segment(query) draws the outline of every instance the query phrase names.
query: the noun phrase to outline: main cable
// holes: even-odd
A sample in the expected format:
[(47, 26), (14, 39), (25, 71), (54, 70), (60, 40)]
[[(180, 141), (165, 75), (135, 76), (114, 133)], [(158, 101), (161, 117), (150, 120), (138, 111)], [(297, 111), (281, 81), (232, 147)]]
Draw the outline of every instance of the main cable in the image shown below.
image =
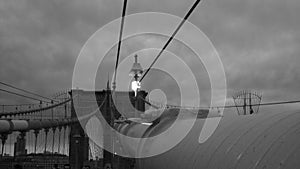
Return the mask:
[[(6, 92), (11, 94), (18, 95), (18, 96), (23, 97), (34, 100), (38, 101), (42, 101), (39, 99), (28, 96), (17, 93), (10, 91), (2, 89), (0, 89), (0, 91)], [(43, 102), (51, 103), (52, 102), (46, 101)]]
[(59, 101), (46, 97), (32, 92), (27, 90), (22, 89), (6, 83), (2, 82), (0, 82), (0, 84), (7, 86), (14, 89), (19, 90), (23, 92), (28, 93), (32, 95), (34, 95), (44, 99), (50, 100), (55, 102), (59, 102)]
[[(246, 107), (243, 105), (234, 105), (216, 106), (211, 106), (213, 107), (207, 106), (208, 107), (202, 106), (198, 107), (188, 106), (183, 106), (173, 105), (167, 104), (166, 107), (173, 108), (182, 108), (195, 109), (199, 109), (222, 108), (231, 108), (242, 107)], [(289, 104), (300, 103), (300, 100), (288, 100), (290, 101), (285, 101), (271, 102), (259, 103), (255, 104), (251, 104), (251, 106), (270, 106), (274, 105)], [(153, 101), (149, 101), (145, 100), (141, 97), (139, 98), (144, 102), (150, 106), (155, 108), (157, 109), (161, 108), (159, 106), (152, 104), (155, 102)], [(247, 107), (250, 105), (246, 105)], [(157, 103), (155, 104), (160, 104), (158, 103)], [(150, 102), (154, 102), (152, 103)]]
[(122, 38), (124, 23), (126, 13), (127, 1), (128, 0), (124, 0), (122, 15), (121, 24), (119, 38), (118, 44), (117, 55), (115, 66), (115, 70), (114, 77), (113, 86), (115, 90), (116, 85), (117, 71), (118, 65), (120, 54), (121, 46)]
[(201, 0), (196, 0), (196, 1), (185, 16), (181, 22), (170, 37), (166, 43), (160, 51), (159, 53), (149, 67), (143, 75), (139, 81), (141, 82), (150, 70), (154, 64), (158, 59), (167, 47), (169, 44), (173, 39), (182, 26), (192, 13), (197, 6)]

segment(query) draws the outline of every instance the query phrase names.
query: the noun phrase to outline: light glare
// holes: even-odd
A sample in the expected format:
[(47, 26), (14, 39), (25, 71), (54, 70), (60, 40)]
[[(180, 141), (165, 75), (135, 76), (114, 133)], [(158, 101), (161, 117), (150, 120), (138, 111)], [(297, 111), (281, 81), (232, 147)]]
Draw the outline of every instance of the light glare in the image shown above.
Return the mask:
[(132, 89), (135, 93), (135, 97), (137, 94), (137, 90), (141, 88), (140, 82), (138, 81), (132, 81), (131, 86)]

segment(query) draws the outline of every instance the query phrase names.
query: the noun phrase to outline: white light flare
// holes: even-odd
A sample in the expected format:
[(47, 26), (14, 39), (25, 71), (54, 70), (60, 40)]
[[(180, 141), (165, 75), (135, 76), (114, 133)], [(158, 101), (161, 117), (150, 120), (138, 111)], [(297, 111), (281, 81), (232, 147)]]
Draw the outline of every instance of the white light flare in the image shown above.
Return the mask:
[(132, 81), (131, 85), (131, 89), (135, 92), (135, 96), (137, 96), (137, 90), (141, 88), (141, 83), (138, 81)]

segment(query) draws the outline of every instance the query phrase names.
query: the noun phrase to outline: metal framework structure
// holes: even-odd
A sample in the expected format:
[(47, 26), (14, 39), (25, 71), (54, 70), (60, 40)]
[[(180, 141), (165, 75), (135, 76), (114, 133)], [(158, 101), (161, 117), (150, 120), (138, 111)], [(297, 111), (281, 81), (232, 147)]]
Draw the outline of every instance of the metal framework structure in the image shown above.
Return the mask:
[[(233, 98), (238, 114), (241, 115), (257, 114), (258, 113), (262, 98), (262, 94), (257, 94), (259, 93), (249, 90), (245, 90), (238, 92)], [(240, 105), (242, 105), (242, 110), (238, 110), (240, 109)]]

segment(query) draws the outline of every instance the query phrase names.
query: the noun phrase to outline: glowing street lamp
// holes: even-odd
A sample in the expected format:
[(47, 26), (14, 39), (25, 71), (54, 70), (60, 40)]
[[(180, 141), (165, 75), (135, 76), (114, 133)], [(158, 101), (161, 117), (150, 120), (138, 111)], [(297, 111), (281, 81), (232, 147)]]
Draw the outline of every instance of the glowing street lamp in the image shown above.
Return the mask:
[(140, 63), (138, 63), (137, 55), (133, 56), (135, 57), (135, 62), (134, 62), (130, 72), (129, 75), (133, 77), (134, 77), (134, 81), (132, 81), (131, 85), (131, 89), (135, 92), (135, 96), (137, 96), (137, 92), (140, 87), (141, 89), (141, 84), (138, 79), (140, 79), (138, 78), (142, 75), (143, 71), (142, 67)]

